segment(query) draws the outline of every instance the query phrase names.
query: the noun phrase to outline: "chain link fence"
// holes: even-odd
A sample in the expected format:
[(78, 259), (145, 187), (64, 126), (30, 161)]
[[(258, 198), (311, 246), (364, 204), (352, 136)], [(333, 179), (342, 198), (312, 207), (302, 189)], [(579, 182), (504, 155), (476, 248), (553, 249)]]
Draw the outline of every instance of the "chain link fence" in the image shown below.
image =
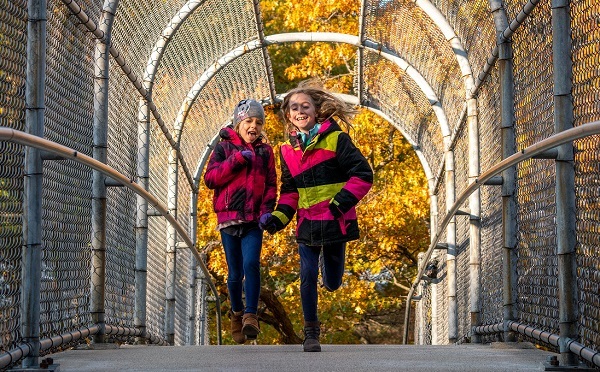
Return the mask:
[[(193, 232), (193, 195), (198, 190), (204, 152), (221, 126), (229, 123), (232, 107), (242, 98), (251, 97), (268, 102), (274, 97), (271, 66), (261, 49), (235, 49), (261, 38), (262, 27), (255, 12), (260, 2), (239, 0), (174, 1), (120, 0), (111, 35), (108, 123), (94, 123), (100, 92), (94, 91), (100, 60), (95, 51), (99, 37), (97, 30), (109, 2), (86, 0), (75, 2), (53, 0), (47, 1), (44, 137), (90, 157), (100, 144), (94, 142), (94, 125), (107, 125), (107, 164), (126, 177), (141, 184), (165, 206), (183, 228)], [(455, 198), (472, 182), (470, 118), (477, 117), (478, 165), (482, 174), (503, 159), (503, 102), (500, 82), (506, 64), (498, 62), (497, 35), (489, 1), (432, 0), (428, 2), (367, 0), (363, 5), (363, 37), (381, 50), (364, 49), (355, 69), (361, 105), (379, 110), (406, 136), (419, 154), (429, 180), (433, 215), (431, 230), (449, 249), (436, 249), (429, 260), (437, 262), (437, 279), (422, 283), (416, 335), (425, 344), (472, 341), (472, 289), (479, 288), (478, 326), (504, 322), (503, 305), (503, 191), (500, 185), (484, 185), (480, 190), (481, 215), (469, 216), (469, 202), (459, 207), (468, 214), (455, 216), (449, 231), (441, 224)], [(140, 327), (137, 317), (144, 317), (143, 329), (152, 339), (167, 340), (177, 345), (198, 343), (205, 338), (207, 289), (193, 275), (197, 263), (171, 225), (129, 189), (106, 180), (106, 237), (105, 324), (132, 330)], [(43, 154), (40, 338), (47, 338), (92, 326), (94, 322), (90, 313), (92, 276), (99, 273), (91, 260), (92, 233), (93, 169), (80, 163)], [(559, 332), (556, 179), (554, 159), (528, 159), (515, 167), (516, 239), (516, 321), (550, 333)], [(552, 11), (550, 2), (503, 1), (509, 24), (529, 5), (533, 10), (521, 19), (511, 38), (514, 90), (514, 122), (515, 152), (554, 135), (555, 112), (552, 55)], [(600, 259), (598, 255), (600, 206), (597, 202), (600, 170), (598, 136), (591, 136), (574, 141), (577, 285), (579, 342), (596, 351), (600, 342)], [(0, 140), (0, 318), (1, 352), (8, 352), (21, 345), (21, 308), (22, 266), (25, 146)], [(0, 127), (26, 131), (27, 0), (0, 0)], [(595, 0), (586, 0), (570, 3), (573, 75), (572, 101), (575, 127), (599, 120), (600, 54), (600, 20)], [(471, 281), (473, 221), (477, 221), (481, 242), (479, 283)], [(137, 276), (147, 277), (144, 311), (138, 310), (135, 299)], [(110, 342), (136, 342), (140, 334), (110, 336)], [(140, 245), (147, 253), (147, 266), (137, 263)], [(481, 336), (486, 343), (503, 337), (496, 334)], [(474, 108), (467, 105), (470, 98), (477, 99)]]

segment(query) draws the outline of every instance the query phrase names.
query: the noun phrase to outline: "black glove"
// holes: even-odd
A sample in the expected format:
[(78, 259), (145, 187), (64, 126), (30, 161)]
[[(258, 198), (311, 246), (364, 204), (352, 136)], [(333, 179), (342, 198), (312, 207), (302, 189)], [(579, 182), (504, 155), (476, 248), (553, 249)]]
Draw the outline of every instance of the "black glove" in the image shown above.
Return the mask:
[(260, 217), (259, 222), (259, 228), (266, 231), (271, 235), (275, 234), (279, 230), (276, 223), (276, 218), (270, 213), (265, 213)]

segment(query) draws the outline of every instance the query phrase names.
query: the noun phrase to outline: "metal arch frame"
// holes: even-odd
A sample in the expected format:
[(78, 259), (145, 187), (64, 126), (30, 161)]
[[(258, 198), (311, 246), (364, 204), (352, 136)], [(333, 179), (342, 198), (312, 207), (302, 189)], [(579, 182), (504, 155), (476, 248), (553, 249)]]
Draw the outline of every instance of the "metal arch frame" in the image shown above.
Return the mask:
[[(297, 33), (283, 34), (265, 37), (264, 42), (259, 32), (260, 41), (255, 40), (233, 50), (221, 58), (203, 74), (203, 78), (207, 76), (206, 81), (202, 82), (202, 76), (190, 91), (185, 101), (189, 103), (186, 108), (185, 102), (178, 114), (175, 126), (181, 125), (181, 131), (190, 108), (198, 94), (194, 93), (194, 87), (201, 89), (206, 82), (224, 66), (232, 60), (248, 51), (265, 46), (285, 42), (305, 41), (342, 42), (357, 46), (360, 51), (363, 47), (376, 53), (380, 53), (385, 57), (395, 63), (409, 75), (413, 78), (432, 104), (432, 108), (438, 118), (443, 136), (448, 137), (450, 133), (445, 114), (439, 103), (437, 97), (430, 86), (418, 71), (390, 51), (382, 52), (381, 46), (369, 40), (363, 46), (364, 30), (362, 22), (364, 15), (364, 3), (361, 3), (361, 31), (359, 37), (336, 33)], [(145, 86), (153, 81), (147, 68), (143, 85), (141, 84), (126, 65), (119, 53), (112, 46), (110, 52), (136, 87), (142, 96), (146, 98), (151, 110), (173, 148), (178, 149), (180, 135), (174, 141), (156, 111), (150, 95)], [(69, 8), (98, 39), (106, 37), (75, 2), (71, 0), (62, 0)], [(426, 12), (443, 31), (447, 38), (453, 34), (451, 28), (439, 13), (434, 13), (435, 7), (425, 1), (417, 1), (417, 5), (423, 8)], [(189, 10), (182, 10), (175, 18), (182, 16), (180, 24), (204, 1), (200, 0), (190, 0), (182, 9), (189, 7)], [(159, 60), (162, 54), (157, 54), (157, 49), (168, 44), (168, 39), (180, 26), (176, 26), (173, 33), (163, 34), (164, 36), (156, 45), (151, 54)], [(194, 179), (188, 171), (184, 160), (178, 150), (178, 157), (193, 188)], [(277, 40), (283, 35), (303, 35), (295, 40)], [(322, 39), (305, 36), (314, 34), (319, 35), (325, 35)], [(450, 40), (454, 40), (453, 48), (458, 40), (453, 36)], [(455, 49), (464, 53), (464, 48), (460, 47)], [(464, 63), (459, 63), (464, 72)], [(179, 23), (173, 21), (169, 24), (177, 25)], [(334, 37), (330, 35), (340, 36), (341, 38)]]
[[(363, 45), (364, 31), (362, 27), (362, 20), (364, 16), (364, 3), (361, 3), (361, 33), (359, 37), (336, 33), (292, 33), (279, 35), (327, 35), (322, 39), (301, 37), (295, 40), (278, 40), (278, 35), (262, 37), (261, 29), (259, 29), (259, 45), (252, 46), (258, 41), (251, 41), (243, 46), (251, 47), (251, 50), (261, 47), (284, 42), (308, 41), (319, 42), (342, 42), (357, 46), (359, 50), (363, 47), (377, 53), (381, 52), (380, 46), (372, 41), (366, 41), (367, 45)], [(444, 112), (439, 105), (439, 101), (430, 86), (417, 71), (399, 57), (390, 52), (381, 54), (385, 57), (396, 63), (400, 62), (399, 67), (411, 76), (429, 99), (438, 118), (442, 132), (444, 137), (450, 134)], [(173, 140), (157, 112), (147, 88), (147, 83), (152, 83), (151, 72), (145, 71), (143, 84), (130, 70), (120, 54), (114, 47), (110, 46), (110, 53), (116, 60), (143, 97), (147, 98), (151, 110), (173, 148), (178, 149), (179, 139)], [(434, 21), (450, 42), (458, 58), (465, 53), (458, 39), (454, 34), (450, 26), (432, 4), (425, 0), (416, 0), (416, 5), (422, 8)], [(168, 24), (174, 26), (172, 33), (163, 33), (163, 37), (155, 46), (152, 53), (159, 61), (163, 53), (158, 52), (159, 48), (164, 47), (168, 44), (168, 40), (177, 30), (182, 22), (202, 4), (205, 0), (190, 0), (173, 19), (180, 17), (180, 21), (173, 21)], [(104, 39), (106, 36), (88, 16), (75, 1), (71, 0), (61, 0), (71, 11), (97, 38)], [(239, 49), (238, 47), (215, 63), (207, 72), (216, 69), (213, 74), (223, 67), (223, 58)], [(184, 159), (179, 154), (179, 160), (185, 168), (188, 180), (193, 184), (193, 178), (187, 169)], [(187, 112), (182, 115), (178, 115), (178, 122), (184, 123)], [(459, 59), (459, 64), (464, 74), (467, 65)], [(330, 35), (339, 35), (343, 39), (331, 38)], [(374, 48), (369, 47), (370, 42)], [(189, 93), (186, 101), (190, 98)], [(405, 68), (401, 67), (405, 64)]]
[[(453, 154), (451, 150), (449, 150), (449, 142), (448, 140), (450, 135), (446, 117), (444, 112), (432, 89), (425, 81), (419, 73), (413, 75), (412, 67), (407, 64), (403, 68), (403, 60), (391, 53), (386, 53), (385, 57), (393, 61), (410, 76), (411, 76), (429, 100), (440, 124), (442, 134), (445, 139), (444, 144), (448, 150), (445, 159), (450, 162), (446, 168), (452, 172), (452, 179), (453, 177)], [(418, 0), (414, 2), (429, 15), (440, 28), (452, 45), (456, 46), (460, 46), (460, 48), (453, 48), (457, 56), (456, 50), (460, 49), (464, 52), (459, 40), (455, 37), (454, 33), (445, 20), (433, 5), (427, 1), (420, 1)], [(185, 162), (179, 149), (179, 143), (181, 131), (183, 128), (183, 124), (188, 111), (183, 114), (183, 121), (178, 120), (175, 125), (179, 131), (176, 130), (176, 135), (175, 146), (171, 143), (173, 149), (170, 155), (180, 160), (187, 176), (189, 181), (191, 177), (185, 163)], [(361, 22), (360, 43), (355, 42), (349, 42), (357, 46), (360, 52), (359, 59), (362, 54), (362, 48), (360, 48), (360, 44), (369, 49), (369, 45), (370, 41), (363, 41), (364, 35), (364, 28), (362, 22), (364, 15), (364, 3), (361, 3)], [(118, 60), (120, 66), (125, 70), (124, 61), (122, 64), (117, 53), (111, 46), (110, 50), (111, 54)], [(259, 29), (260, 45), (268, 45), (267, 43), (269, 38), (265, 38), (265, 42), (263, 42), (263, 36)], [(327, 40), (327, 38), (317, 40), (313, 39), (309, 40), (300, 38), (300, 39), (294, 41), (338, 41), (336, 40)], [(258, 5), (256, 1), (254, 1), (255, 9), (255, 13), (257, 17), (257, 27), (259, 24)], [(463, 71), (468, 68), (468, 64), (461, 63), (461, 59), (458, 57), (459, 64)], [(170, 142), (173, 142), (170, 136), (162, 124), (161, 128)], [(197, 7), (200, 3), (196, 1), (192, 1), (187, 3)], [(132, 79), (131, 74), (128, 72), (128, 76), (132, 82), (136, 83), (138, 78)], [(270, 81), (271, 94), (273, 95), (273, 91), (272, 78)], [(378, 45), (376, 45), (376, 51), (381, 52), (382, 48)], [(70, 7), (72, 3), (66, 0), (62, 1)], [(137, 86), (138, 90), (143, 94), (145, 90)], [(160, 118), (153, 109), (152, 111), (160, 122)], [(187, 111), (197, 96), (197, 94), (191, 101), (190, 106), (187, 107)], [(446, 196), (449, 201), (453, 200), (453, 196)], [(359, 76), (359, 87), (362, 80), (362, 76)], [(146, 101), (152, 106), (153, 106), (151, 99)], [(150, 93), (149, 93), (143, 96), (150, 98)], [(74, 12), (81, 19), (80, 13)], [(88, 17), (85, 22), (90, 22)], [(192, 185), (195, 185), (195, 181), (192, 181)], [(348, 42), (344, 40), (339, 40), (342, 42)], [(469, 91), (467, 85), (467, 96)], [(265, 59), (267, 56), (265, 53), (264, 55)], [(181, 126), (177, 125), (181, 122)], [(362, 94), (359, 91), (359, 96)], [(441, 23), (443, 27), (440, 27)], [(104, 35), (102, 32), (102, 38)], [(321, 32), (319, 35), (323, 35)], [(179, 120), (180, 115), (178, 115)]]
[[(416, 153), (418, 158), (422, 165), (427, 179), (430, 179), (432, 176), (432, 172), (430, 167), (418, 144), (414, 140), (402, 127), (386, 114), (374, 105), (361, 105), (385, 120), (396, 128), (406, 139), (413, 148)], [(360, 106), (360, 98), (356, 96), (352, 95), (335, 93), (334, 95), (340, 98), (345, 101), (345, 102), (356, 106)]]
[(267, 36), (266, 35), (264, 44), (259, 40), (253, 40), (237, 47), (220, 58), (204, 72), (190, 90), (180, 108), (176, 121), (182, 130), (188, 114), (193, 104), (199, 93), (210, 79), (216, 75), (218, 71), (237, 58), (245, 54), (268, 45), (292, 42), (339, 42), (354, 45), (360, 48), (365, 48), (376, 53), (379, 53), (386, 58), (395, 63), (414, 80), (428, 99), (432, 106), (440, 124), (440, 129), (445, 137), (450, 136), (450, 132), (445, 114), (434, 91), (421, 74), (404, 60), (388, 50), (368, 40), (365, 45), (358, 45), (358, 37), (351, 35), (336, 33), (287, 33)]
[[(266, 37), (264, 43), (260, 40), (254, 40), (237, 47), (218, 59), (218, 61), (205, 71), (189, 91), (178, 113), (175, 126), (182, 129), (176, 135), (181, 135), (188, 114), (199, 93), (210, 79), (229, 63), (244, 54), (259, 48), (263, 48), (268, 45), (289, 42), (305, 41), (310, 42), (342, 42), (357, 46), (358, 50), (366, 49), (379, 54), (394, 63), (414, 80), (428, 99), (440, 125), (440, 129), (444, 138), (444, 145), (447, 176), (447, 182), (451, 182), (447, 189), (447, 205), (452, 205), (454, 201), (454, 155), (451, 147), (451, 134), (445, 113), (434, 91), (423, 76), (405, 60), (383, 46), (367, 39), (361, 46), (358, 37), (350, 35), (337, 33), (286, 33)], [(449, 246), (454, 247), (456, 239), (454, 218), (447, 228), (447, 241)], [(429, 166), (424, 166), (429, 181), (430, 195), (432, 195), (434, 182)], [(453, 315), (450, 328), (456, 330), (458, 325), (456, 306), (453, 306)], [(474, 238), (476, 244), (475, 251), (479, 251), (479, 229), (471, 229), (475, 233)], [(449, 297), (456, 299), (456, 288), (452, 287), (449, 292)], [(199, 173), (203, 170), (199, 167), (194, 177), (195, 183), (199, 178)], [(416, 152), (423, 165), (424, 157), (420, 150)], [(416, 149), (410, 136), (401, 131)], [(204, 163), (210, 152), (206, 153), (200, 161)], [(449, 261), (456, 262), (450, 254), (453, 249), (449, 249)], [(476, 199), (476, 207), (472, 208), (478, 212), (479, 199)], [(400, 127), (395, 122), (391, 121), (396, 128)], [(432, 219), (436, 212), (432, 210)], [(197, 189), (198, 185), (194, 184), (193, 188)], [(474, 108), (476, 105), (466, 105)], [(437, 204), (432, 207), (437, 209)], [(477, 156), (476, 164), (479, 164)], [(475, 277), (479, 278), (478, 272)]]
[[(442, 33), (452, 49), (464, 79), (468, 135), (468, 178), (471, 183), (480, 175), (480, 154), (479, 131), (476, 99), (474, 95), (474, 81), (467, 54), (462, 42), (441, 12), (428, 0), (414, 0), (415, 4), (425, 12)], [(481, 224), (480, 220), (481, 208), (480, 190), (476, 189), (469, 198), (469, 206), (471, 218), (469, 220), (469, 246), (470, 288), (469, 299), (472, 325), (480, 325), (481, 291), (480, 259), (481, 255)], [(447, 242), (448, 246), (447, 257), (447, 267), (450, 275), (455, 278), (448, 280), (448, 290), (449, 318), (448, 331), (450, 339), (455, 338), (458, 332), (458, 309), (456, 297), (457, 283), (456, 278), (456, 241), (455, 222), (453, 218), (448, 225)], [(446, 205), (453, 205), (455, 198), (455, 186), (451, 191), (447, 186), (446, 191)], [(437, 325), (433, 325), (432, 334), (432, 343), (436, 343), (437, 333)], [(438, 233), (436, 222), (431, 224), (432, 236)], [(432, 209), (437, 208), (436, 197), (431, 197)], [(450, 138), (449, 151), (454, 145), (454, 139)], [(456, 128), (462, 126), (463, 118), (462, 116)], [(472, 342), (480, 342), (479, 337), (475, 336)], [(433, 285), (434, 297), (438, 287)], [(407, 297), (407, 306), (410, 306), (410, 297)], [(454, 178), (454, 169), (450, 175)], [(432, 305), (437, 307), (435, 300)], [(447, 156), (453, 156), (453, 152)]]
[[(362, 1), (358, 38), (347, 35), (319, 33), (319, 36), (328, 35), (337, 35), (333, 38), (324, 37), (320, 40), (304, 33), (294, 41), (336, 41), (349, 43), (357, 46), (359, 62), (364, 52), (362, 45), (368, 50), (377, 52), (398, 66), (414, 80), (428, 99), (438, 120), (444, 141), (446, 178), (450, 183), (446, 190), (446, 201), (448, 206), (454, 202), (454, 155), (451, 146), (451, 135), (445, 113), (434, 91), (419, 72), (402, 59), (381, 45), (364, 38), (364, 27), (365, 7)], [(469, 179), (473, 179), (479, 175), (479, 149), (476, 112), (476, 102), (472, 102), (473, 78), (464, 47), (452, 28), (435, 6), (426, 0), (416, 0), (415, 4), (429, 16), (444, 35), (453, 50), (464, 78), (467, 101), (466, 107), (469, 126)], [(187, 115), (198, 95), (206, 83), (224, 66), (242, 54), (262, 47), (265, 63), (269, 62), (264, 46), (278, 42), (277, 35), (265, 38), (260, 27), (259, 6), (254, 0), (255, 13), (259, 30), (259, 41), (244, 45), (241, 51), (238, 47), (221, 58), (204, 73), (188, 94), (179, 112), (174, 126), (177, 148), (170, 152), (170, 167), (176, 167), (175, 157), (181, 154), (178, 150), (182, 132)], [(479, 277), (480, 231), (477, 219), (471, 219), (471, 261), (475, 262), (474, 268), (470, 280), (476, 284), (472, 286), (471, 295), (472, 313), (479, 314)], [(434, 182), (428, 164), (419, 148), (404, 131), (400, 130), (413, 146), (423, 166), (429, 181), (430, 195), (433, 195)], [(480, 216), (480, 202), (479, 193), (475, 192), (470, 200), (470, 208), (473, 216)], [(449, 246), (455, 247), (455, 225), (451, 222), (448, 226), (447, 237)], [(358, 78), (358, 101), (362, 102), (362, 87), (363, 77), (360, 71)], [(457, 322), (456, 316), (450, 316), (450, 333), (455, 333)], [(274, 89), (271, 74), (267, 73), (272, 101), (274, 100)], [(192, 188), (197, 191), (200, 168), (197, 169)], [(456, 298), (456, 288), (449, 288), (450, 303)], [(170, 184), (174, 182), (176, 190), (177, 175), (175, 170), (175, 175), (170, 177)], [(454, 259), (449, 249), (449, 266), (453, 267)], [(386, 116), (385, 119), (399, 129), (402, 128)], [(206, 162), (206, 151), (200, 163)], [(432, 208), (432, 217), (438, 214)], [(373, 110), (380, 115), (384, 114), (379, 110)], [(285, 40), (285, 35), (299, 35), (297, 34), (281, 34)], [(437, 209), (437, 203), (431, 207)], [(177, 206), (173, 206), (174, 212)]]
[[(240, 55), (244, 54), (244, 48), (252, 48), (245, 51), (253, 50), (259, 47), (285, 42), (305, 41), (340, 42), (356, 45), (360, 51), (363, 47), (377, 53), (381, 53), (380, 45), (368, 40), (367, 45), (363, 45), (364, 31), (362, 20), (364, 16), (364, 3), (361, 3), (361, 31), (359, 37), (336, 33), (293, 33), (268, 36), (258, 41), (252, 41), (240, 47), (236, 48), (221, 58), (202, 75), (209, 75), (206, 82), (227, 63), (229, 58), (233, 59)], [(440, 123), (441, 130), (444, 137), (450, 135), (449, 130), (443, 109), (439, 106), (439, 102), (431, 87), (417, 71), (399, 57), (387, 51), (381, 54), (399, 65), (408, 75), (412, 77), (430, 101)], [(425, 0), (416, 0), (416, 5), (422, 8), (432, 19), (451, 43), (463, 72), (469, 65), (461, 62), (460, 57), (464, 52), (459, 40), (443, 17), (432, 4)], [(173, 141), (156, 110), (149, 93), (139, 81), (131, 72), (118, 52), (111, 45), (110, 52), (133, 83), (143, 97), (148, 98), (148, 103), (152, 112), (159, 123), (163, 132), (174, 148), (178, 149), (179, 138)], [(61, 0), (97, 38), (105, 38), (104, 34), (85, 13), (74, 0)], [(180, 15), (187, 17), (202, 4), (204, 0), (189, 0), (176, 17)], [(194, 184), (193, 177), (189, 174), (184, 160), (178, 150), (178, 157), (192, 186)], [(188, 111), (180, 110), (176, 125), (185, 121)], [(292, 40), (277, 40), (284, 35), (300, 35), (305, 36)], [(190, 103), (188, 110), (195, 100), (196, 96), (188, 94), (185, 101)], [(157, 49), (161, 44), (160, 40), (152, 52), (159, 60), (161, 56), (155, 54)], [(202, 78), (193, 86), (199, 86), (201, 91), (203, 85)], [(163, 38), (165, 46), (169, 37), (173, 33), (169, 33)], [(318, 38), (306, 37), (312, 35), (325, 35), (322, 39)], [(147, 70), (144, 82), (152, 82), (152, 79), (146, 80), (149, 75)], [(331, 35), (341, 36), (341, 40), (332, 36)], [(169, 24), (177, 25), (177, 21)], [(182, 10), (189, 6), (189, 10)]]
[[(149, 77), (151, 72), (147, 69), (144, 77), (148, 79), (141, 83), (138, 77), (134, 74), (121, 55), (111, 44), (108, 44), (109, 53), (114, 58), (125, 74), (133, 84), (141, 95), (143, 100), (138, 111), (138, 121), (145, 124), (148, 120), (148, 110), (152, 113), (165, 137), (169, 143), (172, 149), (176, 149), (176, 154), (191, 187), (194, 184), (193, 179), (186, 163), (179, 149), (178, 144), (171, 135), (151, 98), (151, 92), (145, 88), (150, 84), (150, 89), (152, 81)], [(104, 40), (108, 37), (103, 30), (95, 24), (80, 6), (74, 0), (62, 0), (74, 16), (78, 18), (85, 27), (99, 40)], [(203, 1), (198, 2), (192, 0), (187, 3), (175, 17), (181, 16), (181, 22), (173, 21), (169, 24), (174, 26), (175, 32), (183, 22)], [(153, 53), (158, 50), (158, 48), (166, 46), (170, 37), (173, 33), (163, 34), (163, 38), (156, 43)], [(218, 339), (221, 344), (220, 326), (221, 322), (220, 307), (217, 307), (217, 323), (219, 331)], [(160, 59), (164, 53), (152, 54), (150, 58), (156, 57)], [(136, 217), (136, 224), (144, 219), (143, 215)], [(201, 267), (203, 271), (207, 272), (206, 268), (201, 262)], [(210, 288), (215, 291), (214, 284)], [(183, 10), (188, 6), (190, 10)], [(147, 146), (147, 143), (140, 145)], [(188, 247), (193, 250), (193, 246)], [(210, 277), (208, 277), (211, 285)]]

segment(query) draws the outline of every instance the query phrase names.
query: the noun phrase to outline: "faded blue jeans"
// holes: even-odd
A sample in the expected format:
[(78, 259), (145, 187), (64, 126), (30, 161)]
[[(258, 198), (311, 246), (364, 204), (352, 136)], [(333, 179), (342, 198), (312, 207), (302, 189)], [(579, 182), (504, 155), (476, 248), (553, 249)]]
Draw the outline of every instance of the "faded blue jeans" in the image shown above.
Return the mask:
[(309, 322), (318, 321), (317, 309), (318, 299), (318, 279), (319, 269), (321, 269), (322, 283), (327, 290), (332, 291), (338, 289), (341, 285), (344, 272), (345, 262), (345, 252), (346, 242), (320, 246), (308, 246), (303, 244), (299, 244), (300, 265), (300, 290), (304, 321)]
[[(227, 283), (232, 311), (237, 312), (245, 309), (245, 313), (257, 313), (258, 302), (260, 293), (260, 257), (262, 245), (263, 231), (257, 227), (248, 231), (240, 237), (234, 236), (221, 231), (221, 236), (228, 267), (228, 274)], [(242, 297), (242, 291), (244, 291), (246, 296), (246, 304), (244, 308)]]

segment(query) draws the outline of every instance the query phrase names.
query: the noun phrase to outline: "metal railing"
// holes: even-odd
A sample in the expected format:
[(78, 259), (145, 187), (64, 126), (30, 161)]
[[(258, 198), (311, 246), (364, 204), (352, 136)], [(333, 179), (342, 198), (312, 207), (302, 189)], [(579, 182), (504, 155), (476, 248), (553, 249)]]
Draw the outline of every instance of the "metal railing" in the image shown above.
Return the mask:
[[(12, 142), (42, 150), (64, 159), (69, 159), (87, 166), (102, 173), (121, 185), (126, 187), (145, 199), (150, 205), (172, 225), (183, 240), (186, 248), (189, 248), (195, 257), (214, 295), (216, 303), (216, 316), (218, 344), (221, 344), (221, 306), (218, 291), (203, 260), (186, 230), (160, 201), (142, 187), (129, 178), (108, 165), (98, 161), (93, 158), (78, 151), (51, 141), (10, 128), (0, 126), (0, 141)], [(65, 344), (75, 340), (99, 333), (102, 327), (96, 324), (84, 329), (40, 340), (38, 349), (27, 343), (0, 356), (0, 369), (26, 356), (33, 350), (44, 350)], [(135, 336), (144, 336), (142, 330), (106, 324), (104, 328), (105, 334)], [(145, 337), (159, 344), (167, 344), (164, 340), (152, 335), (146, 334)]]
[[(503, 160), (484, 172), (461, 193), (440, 224), (439, 231), (443, 231), (453, 217), (457, 215), (460, 208), (470, 195), (501, 172), (523, 161), (542, 154), (563, 144), (595, 134), (600, 134), (600, 121), (595, 121), (560, 132), (522, 150)], [(474, 334), (485, 334), (499, 332), (505, 332), (510, 329), (519, 333), (545, 341), (555, 346), (559, 346), (560, 336), (525, 326), (515, 321), (508, 320), (504, 323), (491, 326), (480, 326), (472, 328)], [(432, 238), (430, 246), (422, 258), (416, 277), (411, 286), (408, 294), (404, 320), (404, 334), (403, 343), (406, 344), (408, 339), (410, 311), (410, 301), (416, 299), (413, 294), (423, 279), (425, 271), (433, 252), (438, 246), (442, 233), (438, 233)], [(600, 353), (586, 347), (569, 338), (563, 338), (563, 341), (572, 352), (600, 367)]]

